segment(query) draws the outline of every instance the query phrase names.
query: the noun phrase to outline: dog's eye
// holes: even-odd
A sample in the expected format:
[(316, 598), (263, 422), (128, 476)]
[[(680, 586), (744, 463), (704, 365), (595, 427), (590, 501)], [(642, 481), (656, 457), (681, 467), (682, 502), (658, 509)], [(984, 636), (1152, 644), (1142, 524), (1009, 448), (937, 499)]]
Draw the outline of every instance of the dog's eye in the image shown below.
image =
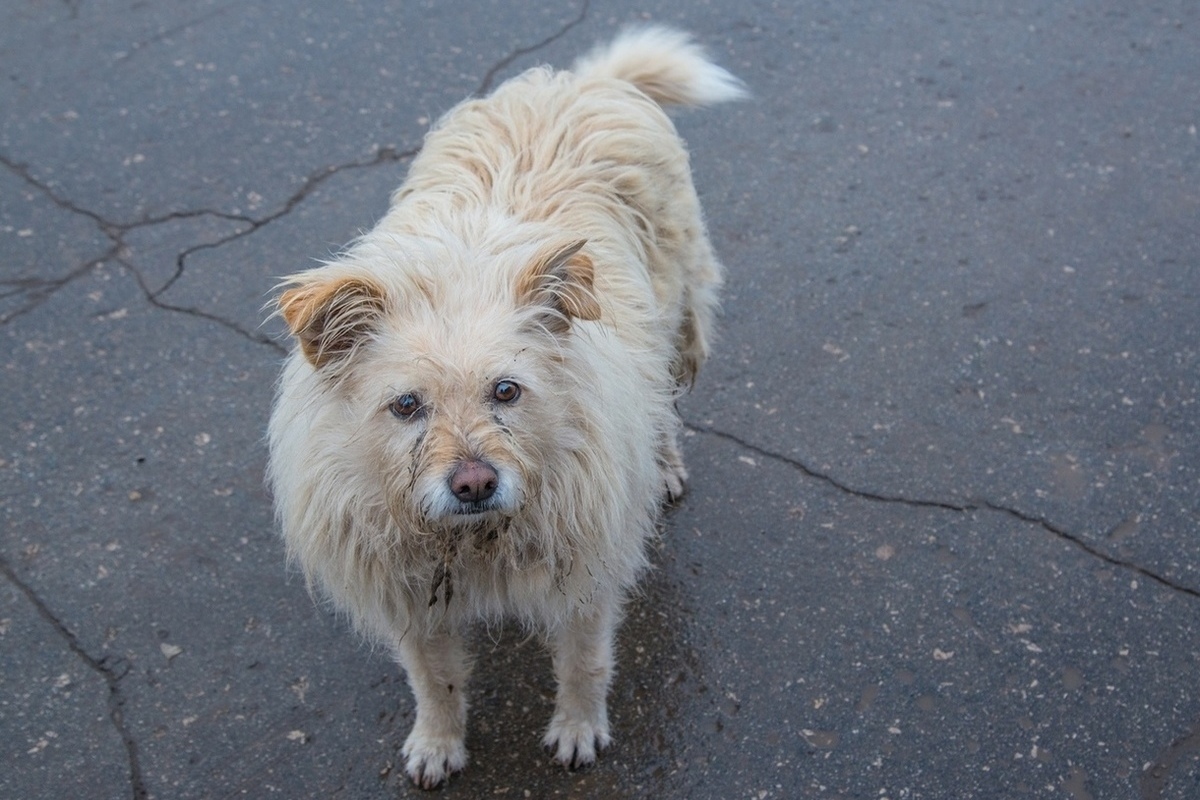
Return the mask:
[(415, 394), (407, 393), (395, 398), (388, 406), (390, 412), (399, 419), (410, 419), (420, 411), (422, 407), (420, 400)]
[(518, 399), (521, 393), (521, 389), (516, 383), (506, 380), (502, 380), (497, 383), (493, 391), (493, 397), (497, 402), (504, 403), (511, 403)]

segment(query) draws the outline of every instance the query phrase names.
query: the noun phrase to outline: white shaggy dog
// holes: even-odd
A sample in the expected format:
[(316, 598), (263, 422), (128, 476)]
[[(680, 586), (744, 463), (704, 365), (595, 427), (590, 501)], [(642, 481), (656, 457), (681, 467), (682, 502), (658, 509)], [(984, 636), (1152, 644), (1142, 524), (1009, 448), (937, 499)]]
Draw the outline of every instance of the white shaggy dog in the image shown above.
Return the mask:
[(661, 104), (702, 105), (739, 97), (742, 85), (682, 34), (661, 27), (634, 30), (579, 61), (573, 71), (530, 70), (485, 97), (456, 106), (431, 132), (384, 219), (331, 264), (290, 277), (277, 307), (299, 345), (286, 362), (270, 427), (270, 480), (288, 552), (366, 635), (392, 648), (406, 672), (418, 705), (415, 725), (404, 746), (408, 775), (428, 788), (464, 767), (469, 660), (461, 633), (471, 620), (513, 617), (544, 634), (553, 655), (558, 700), (543, 743), (568, 767), (587, 766), (611, 739), (605, 700), (613, 669), (613, 639), (625, 597), (647, 564), (646, 549), (662, 501), (680, 495), (686, 475), (677, 443), (679, 421), (672, 402), (706, 360), (721, 271), (708, 242), (683, 145)]

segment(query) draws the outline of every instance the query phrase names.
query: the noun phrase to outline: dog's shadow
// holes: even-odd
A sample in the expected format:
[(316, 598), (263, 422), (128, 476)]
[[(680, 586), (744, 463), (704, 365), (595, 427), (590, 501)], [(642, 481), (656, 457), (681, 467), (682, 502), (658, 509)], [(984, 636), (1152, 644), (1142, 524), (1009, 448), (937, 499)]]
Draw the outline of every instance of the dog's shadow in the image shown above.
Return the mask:
[[(515, 624), (475, 632), (471, 641), (475, 662), (467, 738), (471, 761), (465, 769), (437, 792), (447, 798), (567, 796), (581, 798), (651, 797), (676, 764), (675, 744), (680, 738), (681, 711), (688, 698), (705, 691), (699, 676), (699, 659), (686, 640), (690, 615), (684, 607), (680, 592), (662, 566), (662, 553), (655, 553), (654, 564), (627, 605), (625, 619), (617, 638), (617, 668), (608, 702), (613, 741), (594, 766), (577, 772), (566, 771), (539, 744), (553, 710), (555, 687), (548, 653), (539, 636), (529, 636)], [(404, 764), (399, 749), (416, 714), (410, 697), (405, 697), (390, 734), (396, 743), (395, 765)], [(403, 796), (425, 796), (430, 794), (410, 785), (402, 769), (397, 768), (387, 780)]]

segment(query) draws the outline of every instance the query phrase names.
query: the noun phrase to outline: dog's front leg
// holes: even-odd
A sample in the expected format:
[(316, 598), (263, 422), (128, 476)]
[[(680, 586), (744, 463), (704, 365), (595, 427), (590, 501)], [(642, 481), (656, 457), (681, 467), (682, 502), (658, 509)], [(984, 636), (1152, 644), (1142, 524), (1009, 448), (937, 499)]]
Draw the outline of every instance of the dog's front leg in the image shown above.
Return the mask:
[(408, 632), (401, 638), (397, 649), (399, 660), (405, 670), (417, 704), (416, 722), (403, 747), (407, 773), (414, 783), (426, 789), (434, 788), (452, 774), (462, 770), (467, 762), (465, 735), (467, 711), (466, 688), (470, 667), (462, 638), (457, 632), (441, 630), (429, 633)]
[(613, 670), (613, 641), (618, 618), (618, 601), (611, 596), (601, 595), (573, 616), (562, 628), (551, 632), (550, 643), (557, 686), (556, 709), (542, 743), (565, 766), (573, 769), (593, 764), (597, 751), (607, 746), (611, 740), (607, 715), (606, 698)]

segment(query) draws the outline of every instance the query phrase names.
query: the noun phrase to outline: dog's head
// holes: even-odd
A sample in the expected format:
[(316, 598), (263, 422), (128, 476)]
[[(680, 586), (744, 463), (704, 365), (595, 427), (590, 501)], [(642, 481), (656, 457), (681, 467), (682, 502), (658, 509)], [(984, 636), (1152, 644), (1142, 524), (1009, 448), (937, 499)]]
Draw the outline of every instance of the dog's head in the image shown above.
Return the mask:
[(345, 404), (355, 430), (345, 434), (342, 457), (356, 459), (356, 469), (373, 470), (392, 516), (402, 527), (433, 532), (517, 515), (541, 487), (545, 475), (585, 441), (583, 416), (576, 409), (578, 371), (567, 368), (569, 340), (580, 322), (600, 319), (601, 310), (592, 291), (593, 264), (579, 238), (488, 250), (378, 236), (364, 241), (339, 262), (295, 276), (278, 300), (279, 311), (332, 401)]

